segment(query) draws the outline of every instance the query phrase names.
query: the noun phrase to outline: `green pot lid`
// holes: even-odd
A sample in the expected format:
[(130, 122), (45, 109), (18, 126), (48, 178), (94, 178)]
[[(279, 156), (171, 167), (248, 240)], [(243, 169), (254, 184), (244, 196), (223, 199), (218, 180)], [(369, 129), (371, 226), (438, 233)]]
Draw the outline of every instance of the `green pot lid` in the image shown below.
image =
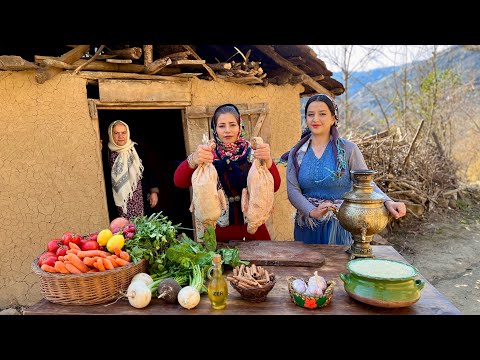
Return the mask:
[(363, 277), (382, 280), (406, 280), (416, 276), (418, 272), (416, 268), (408, 264), (398, 261), (386, 259), (374, 258), (376, 259), (368, 258), (360, 258), (348, 262), (346, 266), (350, 272)]

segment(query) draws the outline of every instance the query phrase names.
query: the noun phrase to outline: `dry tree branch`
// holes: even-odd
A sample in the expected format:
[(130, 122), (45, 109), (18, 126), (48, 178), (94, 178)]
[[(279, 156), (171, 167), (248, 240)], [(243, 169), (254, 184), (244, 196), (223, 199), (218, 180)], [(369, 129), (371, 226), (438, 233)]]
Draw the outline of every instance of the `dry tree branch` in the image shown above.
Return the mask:
[(105, 47), (105, 45), (101, 45), (95, 53), (89, 60), (82, 64), (77, 67), (73, 72), (74, 75), (76, 75), (80, 70), (93, 61), (99, 56)]

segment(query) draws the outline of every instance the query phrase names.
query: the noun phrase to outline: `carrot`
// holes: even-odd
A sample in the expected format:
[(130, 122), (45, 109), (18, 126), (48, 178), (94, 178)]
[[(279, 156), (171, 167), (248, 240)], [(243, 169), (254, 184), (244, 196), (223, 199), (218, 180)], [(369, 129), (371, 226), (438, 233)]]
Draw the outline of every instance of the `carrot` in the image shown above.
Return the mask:
[(115, 268), (109, 259), (105, 258), (101, 259), (103, 260), (103, 264), (106, 270), (111, 270)]
[(116, 256), (120, 257), (120, 253), (121, 251), (118, 247), (114, 247), (114, 251)]
[(110, 260), (110, 261), (114, 267), (115, 268), (120, 266), (116, 263), (116, 262), (114, 257), (112, 256), (107, 256), (108, 257), (106, 259)]
[(91, 257), (84, 257), (83, 259), (83, 263), (88, 266), (91, 267), (95, 266), (93, 264), (97, 261), (95, 260)]
[(79, 251), (76, 255), (80, 258), (88, 257), (92, 257), (99, 256), (105, 258), (110, 254), (104, 251), (98, 250), (88, 250), (86, 251)]
[(103, 264), (103, 262), (101, 258), (98, 258), (96, 263), (97, 265), (98, 270), (100, 271), (104, 271), (106, 270)]
[(87, 272), (90, 273), (98, 272), (98, 269), (92, 269)]
[(120, 251), (120, 255), (119, 255), (121, 259), (128, 261), (130, 261), (130, 255), (125, 251)]
[(71, 273), (66, 269), (64, 262), (60, 261), (56, 261), (55, 264), (55, 268), (57, 271), (58, 272), (66, 274), (67, 274)]
[(131, 263), (127, 261), (120, 258), (116, 258), (118, 259), (115, 259), (116, 263), (120, 266), (123, 266), (128, 264)]
[(64, 256), (58, 256), (58, 260), (63, 262), (64, 260)]
[(82, 271), (77, 268), (72, 264), (69, 262), (64, 264), (66, 265), (65, 266), (68, 271), (73, 274), (82, 274)]
[(58, 271), (55, 268), (49, 265), (45, 264), (44, 263), (41, 267), (41, 269), (47, 272), (57, 273), (56, 272)]
[(69, 243), (70, 249), (78, 250), (81, 250), (79, 246), (72, 242)]
[(66, 251), (66, 255), (67, 254), (73, 253), (76, 254), (81, 250), (74, 249), (70, 249)]
[(88, 271), (89, 270), (90, 270), (76, 254), (73, 254), (71, 253), (66, 255), (67, 259), (76, 267), (83, 273)]

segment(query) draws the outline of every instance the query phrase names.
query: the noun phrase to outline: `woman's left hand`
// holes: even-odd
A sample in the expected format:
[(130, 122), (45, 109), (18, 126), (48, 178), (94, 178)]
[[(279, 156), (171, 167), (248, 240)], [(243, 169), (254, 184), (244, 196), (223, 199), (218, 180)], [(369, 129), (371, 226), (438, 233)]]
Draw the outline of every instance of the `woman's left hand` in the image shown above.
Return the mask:
[(405, 203), (401, 202), (397, 202), (389, 200), (385, 202), (385, 205), (388, 210), (393, 216), (396, 220), (403, 216), (406, 215), (406, 207)]
[(269, 169), (272, 165), (273, 161), (271, 157), (270, 147), (268, 143), (261, 143), (263, 144), (258, 144), (254, 150), (254, 154), (253, 154), (255, 158), (261, 160), (265, 160), (267, 168)]
[(152, 192), (151, 194), (150, 192), (149, 202), (150, 200), (150, 207), (152, 208), (156, 206), (158, 202), (158, 194), (156, 192)]

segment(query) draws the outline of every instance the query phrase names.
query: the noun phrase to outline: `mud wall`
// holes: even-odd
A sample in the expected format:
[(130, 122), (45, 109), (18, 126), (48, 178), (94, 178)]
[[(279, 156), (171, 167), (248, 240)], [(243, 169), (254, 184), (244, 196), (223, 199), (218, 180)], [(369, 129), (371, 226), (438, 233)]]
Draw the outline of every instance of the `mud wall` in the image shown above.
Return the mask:
[[(33, 259), (45, 250), (47, 242), (51, 239), (61, 237), (66, 230), (82, 233), (97, 231), (107, 226), (108, 222), (101, 156), (101, 146), (97, 132), (97, 125), (90, 117), (88, 106), (85, 80), (63, 72), (43, 84), (36, 83), (34, 70), (17, 72), (1, 71), (0, 76), (0, 136), (0, 207), (2, 211), (2, 220), (0, 224), (0, 309), (17, 305), (29, 306), (41, 299), (38, 276), (30, 270)], [(207, 105), (227, 102), (238, 103), (268, 103), (269, 111), (260, 135), (269, 133), (272, 156), (278, 159), (282, 153), (291, 148), (300, 135), (300, 109), (299, 94), (302, 90), (301, 85), (267, 86), (253, 86), (216, 81), (192, 79), (192, 105)], [(278, 165), (282, 180), (281, 188), (275, 195), (274, 213), (266, 224), (274, 240), (293, 240), (293, 210), (288, 200), (286, 191), (285, 166)]]
[(61, 74), (42, 84), (36, 83), (34, 71), (9, 72), (0, 71), (0, 144), (0, 207), (2, 211), (0, 226), (0, 308), (16, 305), (29, 305), (41, 299), (38, 276), (31, 271), (31, 261), (46, 248), (46, 244), (50, 239), (61, 237), (64, 232), (70, 230), (83, 233), (97, 230), (108, 225), (108, 216), (104, 198), (98, 195), (104, 193), (104, 185), (100, 154), (100, 143), (88, 110), (85, 80), (68, 74)]

